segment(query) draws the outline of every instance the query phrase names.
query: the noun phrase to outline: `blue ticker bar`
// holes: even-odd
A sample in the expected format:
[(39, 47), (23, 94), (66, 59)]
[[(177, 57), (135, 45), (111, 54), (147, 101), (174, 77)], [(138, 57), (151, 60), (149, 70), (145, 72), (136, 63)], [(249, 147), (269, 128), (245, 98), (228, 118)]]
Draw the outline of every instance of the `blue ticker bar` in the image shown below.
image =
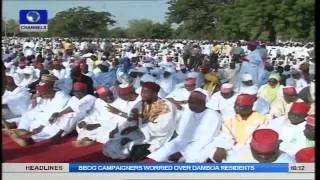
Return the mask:
[(170, 163), (69, 163), (69, 172), (110, 172), (114, 173), (123, 172), (137, 173), (144, 172), (156, 173), (160, 172), (175, 173), (183, 173), (181, 172), (190, 173), (207, 173), (211, 172), (240, 173), (249, 172), (253, 173), (264, 172), (288, 172), (290, 166), (286, 163), (271, 163), (267, 164), (263, 163), (180, 163), (176, 164)]

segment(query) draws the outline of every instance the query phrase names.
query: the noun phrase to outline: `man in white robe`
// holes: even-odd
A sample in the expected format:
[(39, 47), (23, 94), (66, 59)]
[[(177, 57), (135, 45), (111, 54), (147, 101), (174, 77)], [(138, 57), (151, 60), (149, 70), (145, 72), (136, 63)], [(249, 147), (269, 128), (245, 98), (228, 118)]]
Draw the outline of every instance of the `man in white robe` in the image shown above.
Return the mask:
[(170, 93), (166, 98), (169, 101), (175, 105), (177, 109), (176, 119), (177, 121), (178, 122), (182, 115), (184, 111), (187, 107), (190, 94), (196, 87), (196, 79), (194, 78), (188, 78), (184, 80), (184, 86), (182, 87), (176, 87), (175, 90)]
[(279, 138), (279, 134), (275, 131), (271, 129), (259, 129), (253, 132), (252, 138), (250, 144), (247, 144), (231, 154), (230, 154), (225, 162), (228, 163), (294, 163), (294, 158), (285, 152), (281, 151), (279, 148), (281, 141)]
[(257, 84), (262, 72), (263, 72), (264, 67), (263, 63), (264, 63), (261, 56), (260, 51), (258, 48), (257, 50), (258, 42), (252, 41), (247, 42), (248, 48), (251, 51), (248, 56), (247, 59), (247, 61), (243, 61), (241, 65), (240, 72), (240, 76), (245, 73), (249, 73), (253, 78), (253, 84)]
[(148, 157), (155, 160), (159, 162), (198, 162), (197, 153), (210, 142), (213, 138), (219, 134), (221, 127), (222, 121), (219, 113), (214, 110), (206, 108), (206, 103), (208, 100), (209, 94), (204, 90), (198, 88), (191, 92), (188, 101), (188, 106), (184, 112), (182, 117), (176, 129), (177, 136), (167, 143), (155, 152), (151, 153)]
[(92, 108), (94, 104), (96, 98), (88, 93), (87, 90), (88, 88), (86, 84), (81, 82), (75, 82), (73, 85), (73, 92), (74, 96), (69, 99), (67, 104), (61, 109), (53, 113), (49, 119), (43, 119), (31, 122), (31, 127), (36, 127), (37, 130), (33, 132), (31, 136), (27, 139), (21, 137), (17, 134), (10, 134), (11, 139), (21, 146), (25, 146), (32, 142), (39, 142), (50, 139), (56, 141), (60, 139), (64, 136), (70, 133), (74, 130), (76, 125), (78, 121), (85, 117)]
[(196, 88), (201, 87), (203, 85), (204, 81), (204, 79), (202, 75), (201, 74), (201, 73), (194, 71), (188, 73), (186, 78), (195, 78), (196, 80)]
[(36, 77), (35, 72), (31, 67), (25, 67), (22, 71), (22, 78), (20, 82), (21, 83), (16, 84), (19, 86), (27, 87), (29, 85), (34, 82), (38, 80), (38, 77)]
[(271, 117), (275, 118), (287, 115), (291, 107), (294, 102), (303, 102), (303, 100), (299, 99), (299, 97), (295, 87), (291, 86), (287, 86), (282, 88), (283, 94), (283, 96), (278, 97), (270, 106), (270, 110), (269, 115), (270, 113)]
[(253, 86), (258, 89), (258, 86), (253, 84), (253, 79), (252, 75), (248, 74), (250, 73), (244, 73), (246, 74), (242, 74), (241, 79), (242, 80), (237, 81), (235, 86), (234, 87), (234, 91), (238, 93), (242, 92), (244, 89), (248, 88), (252, 88)]
[(31, 105), (31, 94), (30, 94), (28, 89), (24, 87), (18, 87), (15, 83), (13, 77), (9, 76), (5, 77), (6, 84), (5, 89), (6, 89), (2, 97), (2, 121), (6, 127), (6, 125), (8, 122), (10, 123), (15, 122), (10, 120), (10, 119), (19, 117), (29, 110), (29, 106)]
[(301, 72), (299, 70), (295, 69), (294, 68), (291, 72), (291, 77), (286, 80), (286, 86), (294, 86), (298, 92), (298, 93), (304, 88), (308, 86), (308, 84), (301, 76)]
[(222, 119), (223, 120), (230, 118), (236, 114), (233, 108), (238, 94), (236, 93), (234, 93), (232, 84), (226, 83), (224, 84), (223, 84), (219, 92), (214, 93), (211, 97), (207, 104), (207, 107), (217, 111), (221, 113)]
[(285, 116), (280, 117), (272, 120), (269, 125), (268, 127), (278, 132), (280, 136), (280, 139), (284, 141), (280, 144), (280, 150), (286, 152), (290, 155), (294, 156), (296, 152), (305, 147), (307, 143), (306, 138), (304, 134), (305, 126), (306, 128), (306, 123), (305, 119), (307, 116), (307, 114), (310, 109), (310, 105), (307, 104), (303, 102), (294, 102), (289, 112), (287, 117)]
[(78, 147), (83, 147), (88, 146), (94, 143), (94, 142), (98, 142), (104, 144), (109, 140), (109, 133), (114, 130), (117, 124), (117, 115), (108, 111), (108, 105), (112, 106), (115, 99), (114, 95), (110, 89), (104, 86), (100, 86), (96, 88), (96, 92), (99, 97), (95, 102), (94, 107), (90, 113), (83, 119), (78, 123), (76, 129), (78, 133), (77, 141), (73, 141), (73, 146)]
[(174, 77), (177, 84), (182, 83), (185, 79), (187, 75), (187, 71), (185, 66), (184, 65), (180, 65), (179, 69), (177, 66), (176, 70), (177, 70), (176, 74), (174, 74)]
[(63, 68), (61, 63), (60, 60), (59, 60), (56, 59), (52, 61), (52, 66), (53, 68), (50, 73), (54, 75), (57, 79), (62, 80), (66, 78), (66, 72), (65, 68)]
[(176, 83), (174, 77), (174, 73), (176, 73), (174, 68), (166, 68), (163, 74), (163, 75), (159, 81), (159, 84), (161, 88), (167, 95), (173, 91)]
[(122, 138), (118, 138), (113, 141), (113, 147), (111, 143), (107, 143), (103, 150), (103, 152), (106, 156), (117, 159), (122, 158), (122, 159), (129, 158), (133, 161), (137, 161), (141, 160), (154, 151), (158, 149), (162, 146), (169, 141), (173, 134), (175, 126), (174, 116), (175, 114), (175, 110), (171, 103), (165, 100), (161, 99), (157, 95), (161, 87), (155, 83), (151, 82), (147, 82), (142, 85), (142, 101), (138, 101), (136, 105), (132, 108), (131, 115), (131, 121), (139, 122), (138, 126), (131, 126), (123, 130), (122, 131)]
[(242, 88), (239, 94), (248, 94), (256, 97), (256, 101), (254, 103), (253, 107), (253, 111), (259, 112), (260, 113), (264, 115), (267, 115), (269, 113), (270, 109), (270, 104), (264, 99), (260, 97), (257, 97), (258, 91), (258, 90), (257, 86), (253, 85), (255, 86), (245, 87), (247, 88)]
[(141, 100), (141, 97), (136, 93), (134, 88), (132, 84), (121, 84), (115, 87), (115, 89), (116, 93), (118, 97), (113, 104), (113, 107), (124, 113), (129, 114), (131, 110), (136, 103)]

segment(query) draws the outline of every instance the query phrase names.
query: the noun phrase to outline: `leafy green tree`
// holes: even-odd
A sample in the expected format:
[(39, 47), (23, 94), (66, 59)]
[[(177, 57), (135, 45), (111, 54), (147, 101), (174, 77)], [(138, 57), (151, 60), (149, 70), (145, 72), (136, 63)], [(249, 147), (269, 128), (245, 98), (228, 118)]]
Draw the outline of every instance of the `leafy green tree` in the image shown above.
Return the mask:
[(173, 29), (172, 29), (170, 24), (168, 23), (154, 23), (153, 21), (146, 19), (141, 19), (137, 20), (131, 20), (129, 21), (129, 25), (127, 31), (127, 33), (128, 37), (133, 38), (143, 38), (162, 39), (166, 39), (171, 37), (173, 33)]
[(115, 38), (126, 38), (127, 36), (127, 29), (120, 27), (115, 27), (117, 28), (113, 28), (108, 31), (108, 37)]
[(184, 25), (179, 29), (183, 28), (183, 34), (188, 34), (189, 37), (202, 39), (211, 38), (214, 36), (213, 32), (216, 26), (217, 20), (217, 16), (216, 12), (221, 5), (228, 4), (234, 0), (175, 0), (169, 0), (168, 3), (169, 5), (167, 14), (167, 18), (168, 22), (180, 24)]
[(170, 24), (166, 23), (160, 24), (162, 23), (156, 23), (152, 24), (152, 25), (150, 38), (155, 39), (166, 39), (171, 38), (173, 31), (173, 29), (172, 29)]
[(145, 19), (140, 19), (138, 20), (131, 20), (129, 21), (129, 25), (127, 31), (129, 39), (130, 38), (147, 38), (151, 36), (151, 31), (153, 23), (151, 20)]
[(10, 19), (6, 21), (2, 20), (2, 34), (5, 35), (5, 28), (6, 30), (7, 36), (14, 36), (19, 34), (19, 25), (17, 21), (13, 19)]
[(56, 14), (54, 18), (50, 20), (48, 27), (50, 36), (61, 36), (66, 37), (70, 36), (77, 37), (102, 37), (106, 36), (107, 32), (107, 27), (111, 25), (112, 26), (116, 21), (112, 19), (112, 15), (108, 12), (97, 12), (89, 9), (89, 7), (78, 7), (74, 8), (71, 8), (65, 11), (62, 11)]
[(314, 22), (315, 4), (314, 0), (227, 0), (169, 0), (169, 6), (167, 16), (168, 22), (180, 24), (180, 26), (175, 33), (180, 37), (206, 39), (223, 39), (228, 40), (232, 39), (236, 40), (241, 39), (257, 39), (274, 41), (278, 38), (287, 39), (314, 39)]

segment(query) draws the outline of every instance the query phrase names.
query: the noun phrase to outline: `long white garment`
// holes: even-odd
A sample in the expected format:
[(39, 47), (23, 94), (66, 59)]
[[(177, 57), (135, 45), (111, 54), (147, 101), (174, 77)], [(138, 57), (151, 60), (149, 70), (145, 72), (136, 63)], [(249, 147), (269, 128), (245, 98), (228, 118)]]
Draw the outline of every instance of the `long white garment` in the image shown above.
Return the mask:
[(138, 102), (141, 100), (141, 96), (139, 96), (133, 101), (126, 101), (120, 98), (117, 98), (112, 104), (114, 107), (128, 114), (132, 111), (131, 110), (136, 104)]
[(234, 88), (235, 87), (239, 86), (241, 82), (236, 81), (238, 80), (238, 77), (237, 76), (239, 75), (240, 67), (239, 63), (236, 63), (235, 68), (235, 69), (226, 68), (225, 71), (225, 81), (229, 83), (233, 84)]
[(233, 96), (228, 99), (226, 99), (222, 96), (220, 91), (213, 94), (210, 99), (207, 103), (207, 107), (217, 111), (220, 111), (222, 118), (222, 120), (224, 120), (232, 117), (236, 115), (234, 108), (235, 102), (238, 95), (238, 94), (235, 93)]
[(197, 156), (198, 152), (202, 149), (208, 144), (219, 134), (221, 127), (222, 121), (220, 116), (215, 110), (207, 109), (203, 112), (199, 113), (194, 113), (188, 108), (184, 113), (182, 118), (176, 130), (178, 136), (174, 139), (167, 143), (162, 147), (156, 151), (147, 156), (159, 162), (163, 162), (168, 161), (168, 156), (174, 153), (179, 152), (184, 156), (185, 162), (199, 162), (199, 158), (194, 156)]
[(159, 84), (162, 90), (167, 94), (168, 94), (174, 90), (175, 85), (175, 81), (172, 75), (171, 76), (167, 78), (163, 78), (163, 77), (159, 80)]
[(26, 87), (32, 83), (38, 80), (38, 78), (32, 75), (28, 78), (23, 77), (21, 80), (22, 81), (17, 84), (17, 85), (22, 87)]
[(64, 79), (66, 76), (66, 69), (62, 69), (58, 70), (54, 69), (51, 71), (52, 74), (60, 80), (60, 79)]
[[(149, 151), (152, 152), (158, 149), (171, 139), (173, 135), (175, 129), (176, 121), (175, 123), (176, 108), (169, 101), (161, 99), (158, 99), (157, 103), (165, 103), (165, 105), (168, 109), (168, 112), (158, 115), (154, 121), (145, 123), (139, 122), (139, 129), (143, 134), (144, 138), (144, 142), (140, 143), (143, 144), (150, 144)], [(142, 112), (142, 101), (139, 101), (133, 108), (137, 108), (139, 112)], [(138, 144), (137, 142), (133, 142), (133, 143)]]
[[(58, 118), (58, 119), (55, 123), (51, 124), (50, 124), (48, 120), (46, 121), (40, 120), (40, 122), (35, 122), (36, 124), (40, 124), (45, 126), (41, 132), (34, 135), (32, 135), (32, 139), (36, 142), (38, 142), (49, 139), (55, 135), (61, 130), (65, 132), (61, 135), (63, 136), (70, 133), (74, 130), (77, 123), (79, 121), (85, 117), (90, 111), (93, 107), (96, 98), (94, 96), (87, 94), (89, 95), (87, 95), (80, 99), (74, 96), (70, 99), (66, 105), (62, 110), (67, 108), (69, 107), (75, 112), (68, 113)], [(59, 111), (56, 112), (60, 112), (60, 109)]]
[[(187, 88), (182, 87), (178, 87), (173, 91), (166, 97), (167, 99), (170, 98), (174, 99), (176, 101), (188, 101), (189, 97), (191, 93), (191, 92), (186, 89)], [(178, 110), (177, 108), (176, 115), (176, 121), (178, 124), (180, 120), (185, 109), (188, 108), (188, 104), (187, 103), (182, 105), (183, 109), (182, 110)]]
[(306, 139), (303, 132), (305, 128), (306, 122), (303, 122), (297, 125), (292, 125), (286, 116), (281, 116), (281, 117), (273, 119), (270, 123), (268, 127), (274, 130), (279, 133), (279, 138), (284, 141), (280, 144), (280, 150), (281, 150), (293, 156), (301, 149), (305, 147), (306, 147)]
[(138, 126), (138, 122), (134, 121), (125, 121), (125, 122), (118, 126), (119, 131), (115, 134), (113, 138), (109, 139), (104, 146), (102, 152), (104, 155), (113, 159), (125, 159), (130, 155), (130, 151), (131, 149), (134, 144), (132, 143), (128, 143), (124, 145), (121, 144), (121, 139), (124, 138), (128, 138), (135, 141), (136, 143), (139, 142), (143, 142), (144, 138), (142, 133), (138, 130), (132, 132), (128, 134), (121, 134), (122, 130), (123, 130), (128, 127), (131, 127)]
[[(150, 124), (148, 123), (139, 125), (139, 129), (130, 133), (126, 135), (120, 135), (122, 134), (115, 135), (115, 137), (109, 140), (105, 145), (103, 149), (103, 153), (104, 155), (114, 159), (124, 159), (128, 157), (131, 149), (133, 145), (147, 143), (152, 145), (149, 148), (150, 152), (154, 150), (151, 148), (158, 148), (168, 141), (172, 136), (175, 124), (173, 120), (174, 113), (171, 106), (170, 112), (158, 116), (154, 123)], [(126, 121), (119, 125), (119, 133), (126, 127), (132, 126), (136, 126), (139, 124), (136, 122), (132, 122)], [(132, 141), (124, 145), (121, 144), (121, 138), (127, 137), (134, 141)], [(141, 100), (132, 108), (137, 108), (141, 113), (142, 104)], [(127, 107), (121, 107), (126, 109), (132, 110)], [(172, 105), (166, 102), (168, 106)], [(126, 112), (128, 111), (123, 111)]]
[(261, 75), (261, 74), (263, 71), (261, 63), (263, 62), (261, 56), (259, 49), (255, 49), (254, 51), (250, 52), (247, 58), (248, 58), (248, 62), (246, 61), (242, 62), (240, 70), (240, 73), (239, 78), (241, 78), (244, 73), (248, 73), (252, 75), (253, 80), (252, 80), (254, 84), (257, 84), (258, 82), (258, 80)]
[(20, 116), (29, 110), (29, 107), (31, 103), (31, 95), (26, 87), (17, 87), (12, 91), (5, 90), (5, 91), (2, 97), (2, 104), (6, 104), (8, 105), (8, 109), (7, 114), (4, 113), (4, 109), (2, 109), (3, 115), (2, 113), (2, 118), (6, 120), (12, 118)]
[[(253, 157), (249, 144), (245, 144), (247, 145), (241, 147), (241, 148), (228, 154), (227, 159), (223, 162), (226, 163), (260, 163)], [(271, 163), (294, 163), (294, 158), (285, 152), (281, 152), (280, 156), (273, 162)]]
[[(143, 142), (144, 137), (142, 133), (138, 130), (125, 135), (121, 135), (122, 130), (123, 130), (128, 127), (134, 126), (138, 126), (138, 122), (135, 122), (129, 121), (122, 117), (118, 115), (116, 115), (116, 124), (117, 122), (116, 127), (118, 127), (119, 131), (115, 136), (107, 141), (104, 146), (102, 151), (104, 155), (113, 159), (125, 159), (129, 156), (131, 148), (134, 144), (132, 143), (128, 143), (124, 145), (121, 144), (121, 139), (127, 137), (132, 140), (135, 140), (135, 142)], [(139, 96), (138, 96), (135, 101), (124, 101), (123, 99), (119, 98), (118, 98), (113, 102), (112, 106), (128, 114), (130, 113), (132, 108), (140, 101), (141, 97)]]
[(79, 123), (83, 121), (87, 123), (88, 124), (100, 124), (100, 127), (90, 131), (85, 129), (80, 129), (77, 125), (76, 129), (78, 133), (77, 141), (78, 140), (80, 140), (86, 137), (94, 141), (105, 144), (109, 139), (109, 134), (112, 130), (116, 128), (116, 127), (119, 122), (119, 116), (108, 111), (107, 106), (108, 104), (112, 106), (114, 104), (112, 103), (106, 103), (106, 102), (99, 98), (97, 98), (95, 102), (94, 107), (90, 113), (83, 119), (82, 119)]
[(44, 122), (48, 121), (48, 120), (54, 112), (57, 112), (63, 108), (67, 103), (70, 98), (70, 96), (60, 91), (57, 91), (52, 99), (42, 99), (40, 98), (36, 101), (38, 101), (38, 105), (31, 110), (23, 114), (21, 118), (20, 117), (17, 123), (18, 123), (18, 129), (24, 129), (30, 132), (33, 128), (37, 128), (42, 123), (34, 123), (32, 127), (31, 124), (32, 123), (36, 121), (39, 122), (43, 121)]

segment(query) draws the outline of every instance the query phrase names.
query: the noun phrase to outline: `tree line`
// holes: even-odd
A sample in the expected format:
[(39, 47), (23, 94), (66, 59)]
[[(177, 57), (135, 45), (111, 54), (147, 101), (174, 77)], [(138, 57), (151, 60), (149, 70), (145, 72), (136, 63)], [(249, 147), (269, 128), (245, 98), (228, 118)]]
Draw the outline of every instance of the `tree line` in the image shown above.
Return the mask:
[[(227, 40), (256, 39), (274, 41), (278, 39), (285, 40), (314, 40), (315, 30), (315, 0), (212, 0), (170, 0), (167, 2), (169, 6), (166, 15), (166, 21), (163, 23), (157, 23), (147, 19), (131, 20), (127, 28), (121, 27), (113, 27), (116, 22), (111, 13), (94, 11), (87, 7), (77, 7), (68, 9), (57, 13), (55, 17), (49, 20), (48, 28), (48, 32), (44, 33), (20, 33), (17, 21), (11, 19), (5, 22), (2, 19), (2, 35), (4, 35), (4, 27), (6, 27), (8, 36), (24, 36), (63, 37), (82, 37), (125, 38), (178, 39)], [(178, 28), (173, 28), (174, 24)]]

